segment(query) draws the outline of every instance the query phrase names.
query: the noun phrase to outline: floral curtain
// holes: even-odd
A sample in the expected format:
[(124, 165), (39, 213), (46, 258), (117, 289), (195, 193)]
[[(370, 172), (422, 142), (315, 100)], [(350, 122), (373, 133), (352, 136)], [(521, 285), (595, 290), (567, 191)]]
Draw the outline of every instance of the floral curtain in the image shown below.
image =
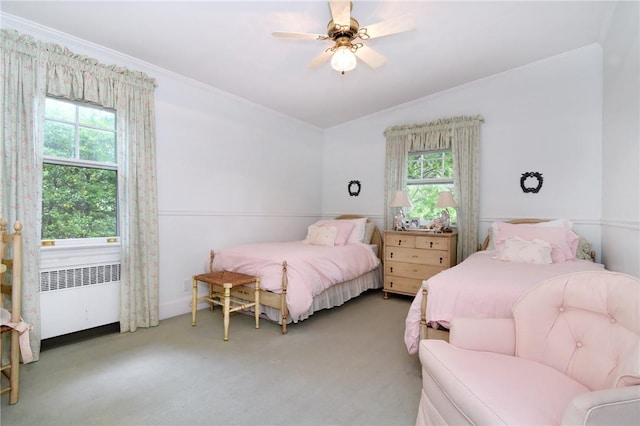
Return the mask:
[(46, 70), (43, 52), (25, 43), (15, 34), (3, 30), (1, 34), (0, 52), (2, 56), (0, 67), (0, 102), (2, 106), (0, 129), (1, 148), (0, 153), (0, 215), (8, 220), (8, 229), (13, 230), (13, 224), (18, 219), (23, 225), (22, 316), (27, 323), (33, 326), (30, 336), (30, 344), (35, 361), (39, 358), (40, 344), (39, 269), (40, 264), (42, 161), (41, 154), (42, 130), (38, 117), (42, 116)]
[(76, 101), (90, 102), (116, 111), (119, 171), (118, 184), (121, 248), (121, 331), (135, 331), (138, 326), (147, 327), (159, 324), (158, 265), (158, 223), (155, 148), (155, 119), (154, 100), (155, 80), (143, 73), (116, 66), (106, 66), (91, 58), (74, 54), (67, 49), (54, 44), (34, 41), (32, 37), (12, 30), (2, 30), (2, 78), (4, 87), (0, 99), (3, 104), (2, 181), (0, 188), (3, 215), (9, 219), (17, 218), (25, 222), (25, 262), (24, 281), (23, 310), (26, 322), (34, 325), (32, 346), (37, 355), (39, 346), (39, 307), (38, 302), (41, 193), (42, 150), (45, 96), (49, 95)]
[(462, 116), (436, 120), (425, 124), (392, 126), (386, 129), (384, 133), (386, 139), (385, 176), (385, 229), (391, 229), (395, 211), (390, 206), (395, 191), (405, 189), (407, 185), (407, 164), (409, 152), (451, 149), (453, 158), (454, 186), (458, 204), (458, 263), (477, 250), (479, 214), (479, 133), (480, 125), (484, 120), (482, 116)]

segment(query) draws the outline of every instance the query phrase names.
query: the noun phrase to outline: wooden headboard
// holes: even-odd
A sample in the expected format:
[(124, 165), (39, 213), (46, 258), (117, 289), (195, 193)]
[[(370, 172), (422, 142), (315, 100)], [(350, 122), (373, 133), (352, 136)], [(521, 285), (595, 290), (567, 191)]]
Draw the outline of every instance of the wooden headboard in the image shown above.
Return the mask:
[[(381, 233), (377, 226), (374, 226), (374, 230), (371, 241), (371, 244), (375, 244), (377, 247), (377, 257), (382, 260), (383, 252), (383, 238)], [(334, 218), (338, 220), (347, 219), (355, 219), (367, 217), (365, 216), (353, 214), (343, 214), (345, 215), (340, 215)], [(367, 218), (367, 222), (376, 224), (369, 218)]]

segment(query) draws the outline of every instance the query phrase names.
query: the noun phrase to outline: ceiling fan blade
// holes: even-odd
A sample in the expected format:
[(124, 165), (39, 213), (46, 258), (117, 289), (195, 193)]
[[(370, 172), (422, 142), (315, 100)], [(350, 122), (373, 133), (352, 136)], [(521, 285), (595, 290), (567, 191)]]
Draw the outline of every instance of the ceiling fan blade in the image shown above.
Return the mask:
[(350, 23), (350, 15), (351, 1), (342, 1), (334, 0), (329, 2), (332, 17), (334, 24), (345, 26), (349, 27)]
[(307, 66), (307, 68), (312, 69), (317, 68), (326, 62), (329, 61), (333, 53), (334, 52), (329, 49), (327, 49), (313, 59)]
[(411, 15), (403, 15), (360, 28), (358, 35), (361, 39), (365, 40), (369, 38), (373, 38), (391, 35), (403, 32), (411, 31), (416, 28), (416, 23), (415, 16)]
[(386, 61), (385, 57), (373, 49), (365, 45), (359, 47), (355, 53), (356, 57), (360, 59), (372, 68), (376, 68), (383, 65)]
[(288, 38), (305, 39), (326, 40), (330, 38), (326, 35), (318, 34), (305, 33), (289, 32), (274, 32), (271, 34), (275, 37)]

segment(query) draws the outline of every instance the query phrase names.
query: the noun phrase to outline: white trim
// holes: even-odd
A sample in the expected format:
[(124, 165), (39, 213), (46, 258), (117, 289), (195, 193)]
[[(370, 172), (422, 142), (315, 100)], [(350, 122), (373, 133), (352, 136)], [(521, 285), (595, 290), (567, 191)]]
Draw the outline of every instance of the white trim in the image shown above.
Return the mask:
[(614, 219), (614, 220), (601, 220), (601, 226), (606, 227), (611, 227), (627, 229), (636, 231), (640, 231), (640, 222), (638, 221), (619, 220)]

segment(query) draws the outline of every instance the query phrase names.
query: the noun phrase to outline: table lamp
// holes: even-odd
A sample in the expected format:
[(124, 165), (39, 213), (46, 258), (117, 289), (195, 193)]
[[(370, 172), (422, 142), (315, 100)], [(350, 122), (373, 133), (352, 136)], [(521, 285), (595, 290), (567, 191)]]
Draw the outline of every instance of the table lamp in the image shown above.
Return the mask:
[(443, 229), (449, 228), (450, 224), (450, 214), (448, 210), (450, 208), (457, 208), (457, 204), (453, 198), (451, 191), (443, 191), (439, 193), (437, 201), (435, 207), (438, 208), (443, 209), (441, 213), (441, 219), (443, 223)]
[(404, 207), (412, 207), (412, 204), (408, 197), (406, 191), (402, 190), (398, 190), (395, 194), (390, 206), (398, 208), (398, 213), (394, 219), (394, 230), (399, 231), (405, 231), (405, 216), (403, 210)]

